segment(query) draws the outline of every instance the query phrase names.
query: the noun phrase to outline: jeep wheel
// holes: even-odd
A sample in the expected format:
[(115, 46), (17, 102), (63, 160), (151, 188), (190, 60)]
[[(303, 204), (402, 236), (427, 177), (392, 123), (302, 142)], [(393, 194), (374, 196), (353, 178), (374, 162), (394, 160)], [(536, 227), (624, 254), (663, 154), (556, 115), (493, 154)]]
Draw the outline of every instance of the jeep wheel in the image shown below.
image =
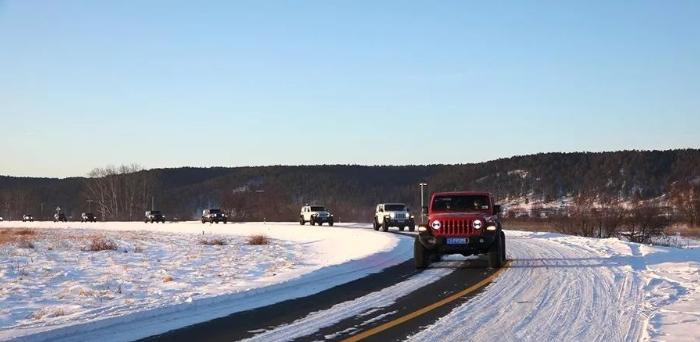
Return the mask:
[(376, 216), (373, 221), (373, 227), (375, 231), (378, 231), (380, 227), (380, 225), (377, 221)]
[(502, 231), (501, 233), (501, 239), (502, 243), (501, 247), (502, 255), (502, 262), (505, 263), (507, 259), (506, 256), (506, 240), (505, 235)]
[(402, 231), (404, 231), (405, 227), (403, 226), (399, 226), (399, 230)]
[(328, 225), (332, 227), (334, 225), (334, 221), (332, 220), (331, 219), (328, 223)]
[(383, 224), (382, 225), (382, 230), (383, 232), (387, 232), (389, 229), (389, 224), (388, 220), (384, 220)]
[(302, 216), (300, 216), (299, 221), (300, 225), (303, 225), (301, 226), (305, 225), (305, 222)]
[(411, 224), (413, 225), (409, 225), (409, 230), (410, 232), (414, 232), (415, 230), (415, 224)]
[(311, 218), (310, 222), (311, 226), (315, 226), (315, 222), (313, 218)]
[(414, 241), (414, 257), (415, 267), (418, 269), (422, 269), (427, 268), (430, 263), (430, 254), (428, 250), (421, 244), (417, 236)]
[(202, 224), (205, 224), (205, 220), (203, 219), (201, 220)]
[(318, 225), (321, 226), (323, 225), (323, 221), (321, 221), (317, 222)]
[(502, 255), (503, 256), (502, 250), (503, 244), (501, 234), (498, 234), (488, 253), (489, 267), (494, 268), (500, 268), (503, 263)]
[(431, 253), (430, 256), (430, 261), (433, 262), (438, 262), (442, 260), (442, 255), (438, 253)]

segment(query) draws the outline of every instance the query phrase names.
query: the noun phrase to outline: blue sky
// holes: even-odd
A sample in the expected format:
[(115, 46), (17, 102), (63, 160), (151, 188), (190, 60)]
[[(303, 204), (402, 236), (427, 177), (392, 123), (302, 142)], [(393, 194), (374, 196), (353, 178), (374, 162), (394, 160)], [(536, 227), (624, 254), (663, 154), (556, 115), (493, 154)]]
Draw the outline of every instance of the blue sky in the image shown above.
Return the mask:
[(110, 164), (139, 163), (145, 167), (214, 166), (345, 163), (362, 164), (466, 163), (539, 152), (700, 147), (700, 1), (550, 1), (523, 2), (412, 1), (22, 1), (0, 1), (0, 174), (62, 177), (85, 175), (90, 169)]

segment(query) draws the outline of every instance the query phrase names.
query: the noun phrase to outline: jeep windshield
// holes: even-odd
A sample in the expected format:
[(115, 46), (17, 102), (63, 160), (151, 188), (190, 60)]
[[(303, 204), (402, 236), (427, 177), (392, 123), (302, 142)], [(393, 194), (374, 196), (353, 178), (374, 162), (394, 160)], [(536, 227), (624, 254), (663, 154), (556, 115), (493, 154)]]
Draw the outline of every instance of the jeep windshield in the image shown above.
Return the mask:
[(217, 214), (221, 213), (220, 209), (212, 209), (208, 211), (210, 212), (208, 213), (213, 214)]
[(314, 212), (326, 211), (326, 209), (322, 206), (313, 206), (309, 208), (311, 209), (310, 210)]
[(404, 211), (406, 210), (406, 206), (401, 204), (392, 204), (390, 205), (385, 205), (385, 211)]
[(150, 214), (153, 215), (161, 215), (161, 212), (159, 211), (151, 211)]
[(434, 212), (480, 212), (489, 211), (490, 207), (489, 196), (473, 195), (456, 195), (452, 196), (446, 195), (448, 196), (436, 196), (433, 201), (431, 210)]

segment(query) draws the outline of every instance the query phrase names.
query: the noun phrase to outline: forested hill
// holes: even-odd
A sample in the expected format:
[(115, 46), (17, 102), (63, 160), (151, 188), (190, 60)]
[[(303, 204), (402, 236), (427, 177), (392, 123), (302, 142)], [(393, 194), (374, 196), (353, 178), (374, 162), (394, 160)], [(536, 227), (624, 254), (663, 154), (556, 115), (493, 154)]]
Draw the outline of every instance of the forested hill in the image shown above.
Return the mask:
[(314, 166), (295, 166), (184, 168), (141, 170), (137, 167), (110, 168), (93, 170), (90, 177), (61, 179), (0, 176), (0, 215), (8, 219), (16, 219), (25, 212), (48, 217), (56, 206), (60, 206), (75, 219), (90, 206), (94, 212), (107, 219), (140, 220), (145, 210), (150, 208), (152, 199), (156, 207), (171, 217), (186, 219), (196, 218), (204, 207), (220, 207), (230, 212), (236, 220), (294, 220), (303, 203), (319, 203), (330, 207), (341, 220), (370, 220), (374, 204), (382, 201), (405, 202), (415, 209), (419, 207), (419, 182), (424, 181), (429, 184), (428, 191), (481, 190), (493, 192), (501, 200), (527, 196), (551, 201), (569, 195), (623, 199), (654, 199), (675, 189), (698, 189), (700, 182), (700, 149), (664, 151), (633, 151), (590, 153), (546, 153), (502, 159), (482, 163), (454, 165), (386, 166), (332, 165)]

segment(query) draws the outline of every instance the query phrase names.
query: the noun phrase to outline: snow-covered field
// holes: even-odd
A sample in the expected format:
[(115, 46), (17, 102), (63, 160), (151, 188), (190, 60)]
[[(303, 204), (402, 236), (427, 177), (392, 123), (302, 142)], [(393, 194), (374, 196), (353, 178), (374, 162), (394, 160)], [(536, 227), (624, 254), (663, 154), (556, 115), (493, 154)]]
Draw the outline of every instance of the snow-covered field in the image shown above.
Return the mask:
[[(412, 239), (390, 234), (377, 233), (363, 225), (346, 224), (335, 228), (255, 223), (219, 225), (188, 223), (156, 225), (137, 223), (58, 224), (3, 222), (0, 227), (30, 227), (36, 233), (23, 241), (0, 242), (0, 339), (19, 337), (26, 340), (127, 340), (150, 335), (235, 312), (315, 293), (408, 260), (412, 257)], [(507, 231), (510, 267), (475, 297), (409, 339), (423, 341), (490, 340), (625, 341), (648, 340), (682, 341), (700, 339), (700, 244), (692, 240), (683, 243), (687, 248), (655, 247), (613, 239), (593, 239), (550, 233)], [(368, 328), (374, 321), (395, 316), (397, 312), (378, 313), (421, 286), (452, 273), (468, 271), (457, 267), (465, 259), (453, 256), (431, 268), (384, 289), (336, 305), (290, 323), (263, 331), (252, 340), (281, 341), (307, 335), (351, 317), (368, 317), (364, 324), (326, 338), (336, 338)], [(118, 249), (98, 252), (86, 250), (96, 236), (115, 243)], [(262, 233), (271, 239), (267, 245), (248, 245), (249, 236)], [(222, 240), (224, 245), (201, 244), (216, 239)]]
[(411, 338), (416, 341), (490, 340), (501, 336), (504, 340), (550, 341), (626, 341), (649, 340), (680, 341), (700, 339), (700, 247), (681, 249), (649, 246), (612, 239), (593, 239), (549, 233), (537, 233), (510, 231), (508, 235), (508, 257), (513, 260), (509, 269), (476, 297)]
[[(361, 277), (412, 258), (411, 241), (390, 234), (381, 234), (365, 229), (352, 229), (352, 223), (339, 228), (300, 226), (296, 224), (261, 223), (206, 225), (191, 222), (174, 224), (112, 223), (97, 223), (1, 222), (0, 228), (32, 228), (31, 234), (0, 245), (0, 339), (21, 337), (28, 340), (80, 339), (85, 340), (123, 340), (143, 337), (188, 324), (211, 319), (235, 312), (311, 294)], [(88, 251), (94, 239), (115, 243), (116, 250)], [(263, 234), (270, 239), (266, 245), (248, 245), (249, 236)], [(202, 243), (220, 241), (223, 245)]]

